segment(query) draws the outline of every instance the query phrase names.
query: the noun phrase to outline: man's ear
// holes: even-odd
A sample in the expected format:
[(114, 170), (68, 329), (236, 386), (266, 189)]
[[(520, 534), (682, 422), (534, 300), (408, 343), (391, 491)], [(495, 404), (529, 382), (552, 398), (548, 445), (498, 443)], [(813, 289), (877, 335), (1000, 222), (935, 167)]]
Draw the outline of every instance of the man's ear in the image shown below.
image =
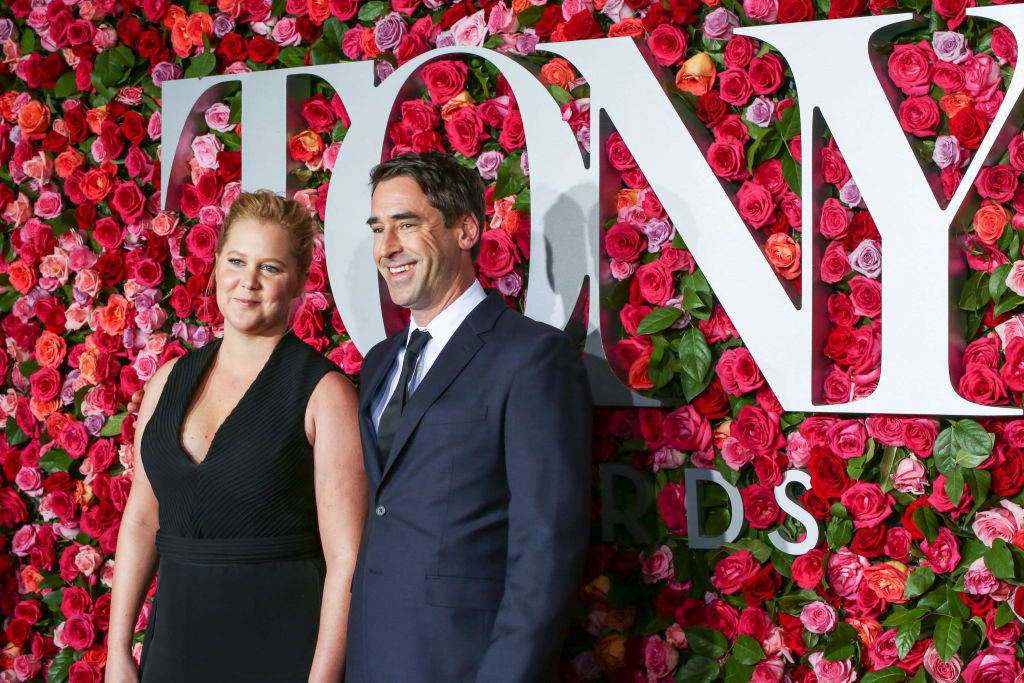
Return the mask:
[(456, 228), (458, 231), (458, 240), (460, 248), (465, 251), (470, 251), (479, 242), (481, 231), (481, 227), (477, 217), (472, 214), (465, 214), (457, 223)]

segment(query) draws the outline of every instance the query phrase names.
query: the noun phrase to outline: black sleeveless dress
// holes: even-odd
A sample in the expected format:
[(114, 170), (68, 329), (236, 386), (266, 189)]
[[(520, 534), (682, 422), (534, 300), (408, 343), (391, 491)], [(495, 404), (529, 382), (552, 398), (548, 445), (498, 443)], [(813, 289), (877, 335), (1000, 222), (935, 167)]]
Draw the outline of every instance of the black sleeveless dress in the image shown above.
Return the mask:
[(155, 537), (159, 558), (157, 591), (144, 642), (141, 671), (143, 683), (250, 681), (307, 681), (315, 648), (325, 567), (317, 527), (312, 451), (305, 434), (304, 417), (310, 394), (325, 374), (337, 367), (289, 332), (280, 340), (262, 370), (213, 437), (206, 459), (196, 465), (181, 446), (180, 434), (183, 418), (220, 345), (218, 340), (177, 360), (144, 433), (141, 457), (159, 504), (160, 529)]

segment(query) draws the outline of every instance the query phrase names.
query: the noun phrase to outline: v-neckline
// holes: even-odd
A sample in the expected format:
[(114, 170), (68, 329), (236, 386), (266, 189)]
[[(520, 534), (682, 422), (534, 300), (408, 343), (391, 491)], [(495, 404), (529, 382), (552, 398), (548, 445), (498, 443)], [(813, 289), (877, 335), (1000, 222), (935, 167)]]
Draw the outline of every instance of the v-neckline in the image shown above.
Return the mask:
[(230, 421), (249, 397), (253, 390), (259, 383), (285, 342), (286, 338), (292, 334), (290, 330), (281, 337), (255, 377), (215, 431), (205, 454), (202, 460), (196, 460), (184, 445), (183, 438), (184, 422), (192, 407), (197, 391), (207, 376), (213, 363), (219, 354), (222, 340), (218, 339), (216, 348), (210, 353), (193, 381), (177, 425), (177, 437), (178, 447), (185, 458), (187, 464), (193, 467), (200, 467), (208, 461), (226, 424)]

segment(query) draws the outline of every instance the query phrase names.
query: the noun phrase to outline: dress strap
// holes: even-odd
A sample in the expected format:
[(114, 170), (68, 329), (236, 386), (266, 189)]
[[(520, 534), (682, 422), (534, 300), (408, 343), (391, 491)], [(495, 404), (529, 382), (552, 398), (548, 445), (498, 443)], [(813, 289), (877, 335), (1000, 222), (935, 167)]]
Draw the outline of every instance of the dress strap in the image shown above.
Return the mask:
[(249, 538), (195, 538), (178, 536), (157, 531), (156, 536), (156, 547), (159, 554), (163, 557), (196, 563), (254, 563), (281, 560), (294, 560), (314, 558), (322, 554), (320, 539), (318, 532), (309, 532), (296, 535)]

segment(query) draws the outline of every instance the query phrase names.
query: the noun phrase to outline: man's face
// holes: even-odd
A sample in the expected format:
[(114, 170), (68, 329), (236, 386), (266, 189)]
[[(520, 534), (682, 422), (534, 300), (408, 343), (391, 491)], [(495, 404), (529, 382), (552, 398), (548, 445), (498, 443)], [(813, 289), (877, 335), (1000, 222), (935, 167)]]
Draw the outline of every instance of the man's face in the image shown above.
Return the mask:
[[(406, 175), (381, 181), (373, 192), (369, 224), (374, 236), (374, 260), (389, 289), (392, 301), (411, 310), (418, 324), (425, 324), (458, 296), (472, 280), (473, 272), (469, 251), (476, 239), (476, 221), (470, 217), (460, 218), (453, 227), (446, 227), (439, 211), (431, 205), (416, 180)], [(468, 265), (469, 282), (465, 282)]]

